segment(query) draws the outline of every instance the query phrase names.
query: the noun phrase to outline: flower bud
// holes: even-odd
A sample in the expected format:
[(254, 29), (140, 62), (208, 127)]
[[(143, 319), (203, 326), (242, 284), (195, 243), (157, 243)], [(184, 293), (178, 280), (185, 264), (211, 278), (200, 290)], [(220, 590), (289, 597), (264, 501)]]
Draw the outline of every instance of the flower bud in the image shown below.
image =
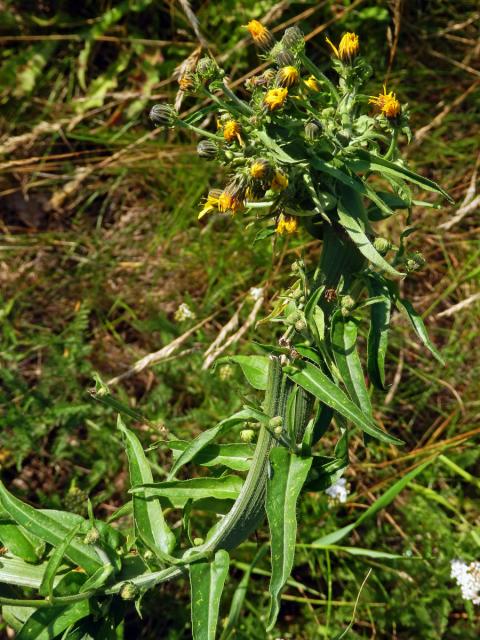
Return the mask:
[(408, 255), (405, 263), (406, 269), (409, 272), (415, 271), (421, 269), (425, 265), (426, 261), (424, 257), (421, 253), (418, 252)]
[(293, 86), (298, 82), (299, 78), (299, 72), (297, 68), (291, 64), (287, 66), (282, 66), (278, 72), (276, 78), (277, 83), (279, 86), (289, 88)]
[(193, 539), (193, 542), (194, 546), (199, 546), (203, 544), (204, 543), (204, 539), (200, 537), (197, 537)]
[(132, 582), (124, 582), (121, 586), (119, 592), (120, 597), (124, 600), (134, 600), (138, 593), (138, 589), (136, 585)]
[(272, 417), (269, 421), (269, 427), (273, 428), (274, 429), (278, 427), (282, 427), (283, 423), (283, 419), (282, 416), (274, 416), (276, 417)]
[(283, 36), (281, 40), (282, 45), (287, 48), (297, 53), (302, 51), (305, 47), (305, 43), (304, 34), (298, 26), (294, 26), (286, 29)]
[(321, 127), (320, 123), (316, 120), (312, 120), (305, 125), (305, 136), (308, 141), (312, 142), (317, 139), (318, 139), (321, 133)]
[(279, 45), (273, 49), (271, 53), (275, 63), (280, 67), (293, 66), (295, 63), (295, 58), (292, 52), (280, 45)]
[(245, 429), (240, 432), (240, 439), (245, 443), (250, 443), (254, 440), (255, 436), (255, 431), (252, 429)]
[(302, 318), (302, 314), (298, 309), (293, 311), (285, 318), (285, 324), (293, 326), (296, 322)]
[(208, 56), (204, 56), (204, 57), (200, 59), (197, 65), (196, 70), (199, 77), (203, 80), (210, 81), (214, 79), (219, 73), (219, 69), (217, 65), (213, 59)]
[(373, 243), (374, 248), (383, 256), (386, 255), (391, 248), (391, 244), (389, 240), (385, 238), (381, 237), (376, 237)]
[(295, 323), (294, 327), (297, 332), (301, 332), (305, 330), (307, 327), (306, 321), (303, 317), (296, 322)]
[(84, 544), (91, 545), (89, 544), (94, 544), (98, 541), (100, 537), (100, 533), (96, 527), (92, 527), (86, 534), (84, 538)]
[(149, 117), (155, 126), (174, 126), (176, 120), (178, 115), (174, 107), (168, 104), (158, 104), (153, 106), (149, 113)]
[(197, 148), (197, 152), (198, 156), (207, 160), (212, 160), (216, 158), (218, 151), (218, 147), (216, 143), (212, 140), (206, 139), (207, 140), (202, 140), (198, 143)]
[(278, 426), (273, 429), (273, 430), (276, 435), (281, 435), (282, 431), (283, 431), (283, 427), (282, 426)]

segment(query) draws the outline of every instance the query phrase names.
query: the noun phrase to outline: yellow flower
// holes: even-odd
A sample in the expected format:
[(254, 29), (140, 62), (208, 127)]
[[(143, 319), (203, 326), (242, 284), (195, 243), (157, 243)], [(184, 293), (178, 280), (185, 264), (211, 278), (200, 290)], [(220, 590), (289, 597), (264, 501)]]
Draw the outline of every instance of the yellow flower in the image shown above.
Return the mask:
[(291, 87), (297, 83), (299, 78), (299, 73), (297, 68), (290, 65), (281, 68), (278, 73), (278, 84), (283, 87)]
[(270, 31), (257, 20), (251, 20), (246, 26), (255, 44), (265, 49), (269, 49), (273, 44), (274, 39)]
[(292, 234), (296, 232), (298, 228), (298, 222), (297, 218), (290, 216), (286, 216), (281, 214), (278, 221), (276, 229), (276, 233), (280, 235), (288, 235)]
[(396, 96), (397, 95), (392, 92), (387, 93), (386, 88), (386, 85), (383, 86), (383, 94), (379, 94), (378, 96), (371, 96), (369, 100), (369, 104), (373, 104), (378, 107), (381, 112), (388, 118), (394, 118), (400, 114), (401, 110), (401, 105)]
[(275, 175), (270, 185), (272, 190), (277, 191), (281, 191), (285, 190), (288, 186), (288, 177), (284, 173), (280, 171), (276, 171)]
[(255, 179), (261, 179), (265, 177), (269, 167), (268, 162), (262, 159), (254, 161), (250, 167), (250, 176)]
[(337, 58), (343, 61), (350, 60), (356, 56), (359, 52), (360, 47), (359, 42), (359, 37), (355, 33), (349, 32), (343, 35), (340, 41), (338, 48), (327, 38), (326, 39), (327, 43), (329, 44)]
[(312, 74), (309, 78), (304, 81), (308, 88), (312, 90), (313, 91), (319, 91), (320, 87), (316, 79)]
[(184, 75), (178, 80), (179, 88), (183, 91), (188, 91), (193, 89), (194, 87), (194, 78), (192, 74), (188, 73)]
[(234, 214), (243, 208), (243, 203), (236, 197), (224, 190), (221, 194), (218, 200), (218, 210), (223, 213), (230, 211)]
[(239, 123), (233, 120), (230, 120), (225, 123), (223, 130), (223, 134), (224, 138), (227, 142), (233, 142), (236, 138), (241, 145), (242, 141), (240, 134), (241, 128)]
[(222, 191), (218, 189), (210, 190), (206, 199), (203, 207), (198, 216), (198, 220), (202, 218), (207, 214), (219, 208), (219, 199), (222, 193)]
[(264, 103), (267, 108), (271, 111), (273, 111), (282, 107), (283, 107), (288, 95), (288, 88), (274, 88), (269, 90), (268, 90), (264, 98)]

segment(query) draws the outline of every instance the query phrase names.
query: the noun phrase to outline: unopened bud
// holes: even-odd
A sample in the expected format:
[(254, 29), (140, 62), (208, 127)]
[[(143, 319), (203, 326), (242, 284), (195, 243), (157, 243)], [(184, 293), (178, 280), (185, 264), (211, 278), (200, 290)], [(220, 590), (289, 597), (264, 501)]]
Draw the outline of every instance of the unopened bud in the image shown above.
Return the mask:
[(373, 243), (375, 249), (383, 256), (387, 254), (391, 247), (391, 244), (389, 240), (385, 238), (381, 237), (376, 237)]
[(88, 545), (93, 544), (94, 544), (98, 541), (100, 537), (100, 533), (96, 527), (92, 527), (87, 533), (84, 538), (84, 543)]
[(316, 120), (312, 120), (305, 125), (305, 136), (307, 140), (312, 141), (317, 140), (321, 133), (321, 127), (320, 123)]
[(282, 416), (274, 416), (276, 417), (272, 417), (269, 421), (269, 425), (271, 428), (282, 427), (283, 423), (283, 419)]
[(197, 146), (197, 152), (198, 156), (207, 160), (213, 160), (217, 156), (218, 150), (218, 146), (214, 141), (210, 140), (201, 140)]
[(273, 58), (276, 64), (280, 67), (285, 67), (294, 65), (295, 59), (291, 51), (285, 48), (279, 43), (278, 46), (273, 48), (271, 52)]
[(296, 26), (294, 26), (286, 29), (283, 36), (281, 40), (281, 44), (285, 47), (291, 50), (296, 53), (301, 52), (305, 46), (305, 42), (304, 35), (300, 28)]
[(301, 332), (305, 330), (307, 328), (307, 324), (304, 318), (302, 318), (295, 322), (295, 329), (297, 332)]
[(294, 326), (297, 321), (301, 320), (302, 316), (301, 312), (298, 310), (294, 310), (285, 318), (285, 322), (287, 325)]
[(405, 265), (406, 265), (406, 270), (410, 272), (421, 269), (425, 265), (426, 261), (423, 255), (419, 252), (412, 254), (408, 255)]
[(136, 585), (132, 582), (126, 582), (121, 585), (119, 592), (120, 597), (124, 600), (134, 600), (138, 593), (138, 589)]
[(213, 59), (208, 56), (205, 56), (199, 60), (196, 69), (199, 77), (203, 80), (211, 80), (215, 78), (219, 73), (219, 68)]
[(200, 537), (197, 537), (193, 539), (193, 542), (194, 546), (199, 546), (203, 544), (204, 543), (204, 539)]
[(273, 430), (276, 435), (281, 435), (283, 430), (283, 428), (282, 426), (278, 426), (273, 429)]
[(158, 104), (153, 106), (149, 113), (149, 117), (155, 126), (170, 126), (170, 127), (174, 125), (178, 115), (174, 107), (168, 104)]
[(250, 443), (254, 440), (255, 436), (255, 431), (252, 429), (245, 429), (240, 432), (240, 439), (245, 443)]

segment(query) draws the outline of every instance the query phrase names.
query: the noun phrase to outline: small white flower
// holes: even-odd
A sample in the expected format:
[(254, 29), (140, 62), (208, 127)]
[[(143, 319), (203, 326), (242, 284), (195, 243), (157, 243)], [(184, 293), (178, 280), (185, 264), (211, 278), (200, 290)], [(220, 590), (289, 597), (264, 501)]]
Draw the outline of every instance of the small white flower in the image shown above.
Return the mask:
[(333, 485), (326, 489), (325, 493), (333, 499), (333, 500), (341, 503), (345, 503), (347, 499), (349, 492), (347, 486), (347, 482), (345, 478), (339, 478)]
[(186, 303), (181, 303), (174, 315), (176, 321), (181, 323), (189, 319), (195, 319), (196, 315), (190, 308)]
[(261, 287), (251, 287), (249, 291), (249, 294), (255, 301), (261, 298), (263, 294), (263, 288)]
[(461, 560), (456, 559), (451, 561), (451, 577), (454, 578), (458, 585), (460, 586), (463, 599), (467, 600), (471, 600), (473, 604), (480, 604), (480, 562), (474, 561), (469, 564), (466, 563)]

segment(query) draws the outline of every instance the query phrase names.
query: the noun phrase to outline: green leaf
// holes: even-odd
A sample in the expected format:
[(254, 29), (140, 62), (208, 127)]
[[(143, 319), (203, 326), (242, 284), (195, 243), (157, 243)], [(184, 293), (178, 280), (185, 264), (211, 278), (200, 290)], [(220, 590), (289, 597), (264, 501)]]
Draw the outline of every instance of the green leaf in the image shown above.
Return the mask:
[(336, 364), (341, 375), (350, 397), (366, 415), (372, 416), (372, 409), (370, 399), (356, 345), (357, 341), (357, 322), (351, 317), (345, 318), (342, 316), (341, 311), (337, 311), (332, 318), (331, 333), (331, 343)]
[(227, 499), (237, 499), (243, 484), (242, 480), (239, 476), (231, 475), (216, 478), (197, 478), (186, 480), (169, 481), (157, 483), (146, 483), (133, 487), (130, 491), (134, 496), (143, 495), (148, 499), (161, 496), (167, 498), (176, 506), (183, 506), (188, 499), (196, 500), (204, 498)]
[(455, 202), (450, 195), (441, 187), (437, 183), (414, 172), (400, 165), (394, 163), (372, 153), (364, 150), (357, 150), (359, 161), (353, 161), (353, 165), (357, 167), (357, 170), (366, 170), (376, 172), (382, 175), (390, 176), (401, 179), (406, 180), (411, 183), (416, 184), (426, 190), (438, 193), (447, 199), (451, 203)]
[(189, 565), (191, 592), (192, 632), (194, 640), (215, 640), (221, 596), (229, 568), (229, 553), (224, 550), (218, 550), (215, 555), (214, 560), (210, 562), (202, 561)]
[(250, 385), (259, 390), (266, 390), (269, 362), (269, 358), (266, 356), (259, 356), (255, 355), (251, 356), (245, 356), (240, 355), (236, 356), (229, 356), (221, 359), (217, 362), (217, 366), (223, 363), (232, 363), (240, 365), (241, 369)]
[(388, 506), (399, 493), (418, 475), (433, 461), (430, 460), (418, 466), (408, 473), (395, 483), (370, 506), (367, 510), (363, 511), (359, 518), (353, 523), (324, 536), (313, 542), (314, 545), (333, 545), (342, 539), (367, 519), (373, 516), (382, 509)]
[(6, 547), (10, 553), (28, 562), (37, 563), (46, 548), (43, 542), (37, 543), (34, 537), (32, 536), (24, 529), (15, 524), (11, 524), (7, 522), (0, 522), (0, 540), (4, 547)]
[(14, 585), (36, 589), (40, 587), (47, 564), (46, 562), (38, 565), (28, 563), (18, 558), (0, 557), (0, 583)]
[(337, 386), (317, 367), (311, 363), (304, 362), (301, 369), (287, 374), (292, 380), (314, 395), (318, 399), (355, 424), (366, 433), (377, 439), (390, 444), (402, 445), (402, 441), (386, 433), (377, 427), (370, 416), (366, 416), (346, 395), (341, 389)]
[(272, 571), (269, 589), (271, 598), (267, 629), (269, 631), (274, 627), (280, 608), (280, 594), (291, 573), (294, 560), (297, 525), (296, 516), (296, 506), (298, 497), (307, 477), (313, 458), (303, 458), (295, 455), (283, 447), (274, 447), (270, 453), (271, 471), (271, 478), (267, 481), (266, 508), (271, 536), (271, 547)]
[(97, 570), (97, 572), (90, 577), (81, 587), (79, 591), (81, 593), (85, 593), (89, 591), (98, 589), (105, 584), (108, 579), (114, 572), (114, 568), (112, 564), (105, 564)]
[(16, 636), (16, 640), (51, 640), (59, 635), (78, 621), (90, 614), (90, 605), (88, 600), (83, 600), (67, 607), (55, 607), (39, 609), (32, 614), (25, 623), (18, 635)]
[(340, 223), (347, 233), (358, 249), (369, 261), (380, 269), (395, 277), (402, 278), (405, 274), (399, 272), (382, 257), (374, 247), (365, 233), (363, 221), (358, 214), (358, 205), (355, 194), (352, 194), (351, 190), (343, 189), (338, 204), (338, 217)]
[(178, 472), (180, 468), (195, 458), (200, 452), (205, 447), (213, 440), (232, 428), (237, 425), (243, 423), (252, 418), (252, 412), (248, 409), (242, 409), (242, 410), (218, 423), (216, 426), (202, 433), (194, 439), (178, 458), (172, 468), (168, 476), (169, 480), (173, 479)]
[[(160, 559), (165, 558), (165, 554), (169, 554), (175, 545), (175, 537), (168, 527), (158, 500), (146, 500), (143, 495), (133, 495), (133, 510), (135, 525), (139, 535), (143, 541)], [(140, 442), (134, 433), (127, 429), (118, 415), (117, 426), (124, 436), (125, 447), (129, 464), (130, 483), (132, 487), (153, 482), (151, 469)]]
[[(9, 493), (0, 480), (0, 504), (17, 523), (33, 534), (53, 546), (60, 546), (68, 534), (69, 529), (60, 524), (56, 519), (37, 510), (18, 499)], [(102, 564), (95, 550), (79, 541), (72, 540), (65, 553), (66, 557), (72, 562), (79, 565), (89, 574), (93, 574)]]
[(53, 590), (54, 580), (68, 548), (74, 537), (77, 533), (81, 525), (79, 524), (69, 531), (63, 541), (59, 545), (55, 547), (48, 561), (39, 590), (39, 594), (43, 596), (49, 596), (52, 601), (53, 599)]
[[(214, 444), (208, 445), (204, 448), (193, 458), (193, 462), (200, 465), (208, 467), (221, 465), (234, 470), (241, 471), (248, 471), (254, 450), (254, 446), (249, 444), (234, 443), (220, 445)], [(190, 446), (190, 442), (183, 441), (172, 440), (167, 443), (172, 452), (175, 460)]]
[(443, 366), (445, 366), (445, 362), (443, 358), (431, 341), (429, 337), (425, 326), (421, 316), (416, 312), (412, 304), (407, 299), (396, 298), (396, 304), (399, 309), (404, 312), (410, 321), (417, 335), (425, 346), (429, 349), (432, 354)]
[(385, 361), (388, 344), (388, 337), (391, 309), (391, 302), (388, 289), (384, 284), (374, 279), (369, 279), (368, 284), (369, 290), (371, 295), (381, 295), (381, 300), (371, 306), (370, 317), (370, 325), (367, 343), (367, 370), (370, 381), (380, 390), (385, 390)]
[(318, 303), (325, 289), (325, 286), (319, 286), (312, 294), (309, 298), (305, 306), (305, 318), (309, 329), (316, 339), (317, 344), (319, 344), (325, 340), (325, 319), (323, 311), (318, 305)]

